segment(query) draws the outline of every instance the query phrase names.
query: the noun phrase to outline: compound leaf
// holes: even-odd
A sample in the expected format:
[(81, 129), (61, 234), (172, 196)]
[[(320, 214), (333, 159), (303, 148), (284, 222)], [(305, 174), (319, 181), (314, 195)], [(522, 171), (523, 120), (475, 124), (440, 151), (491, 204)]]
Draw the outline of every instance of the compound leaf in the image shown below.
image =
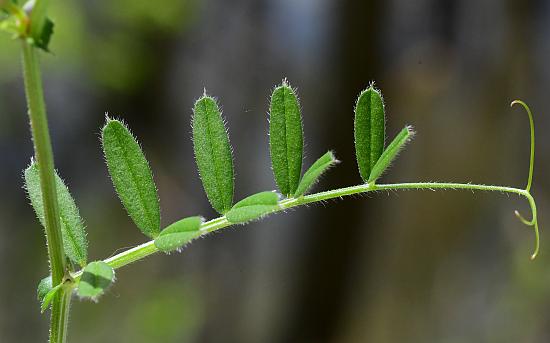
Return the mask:
[(125, 125), (119, 121), (108, 118), (102, 132), (102, 142), (104, 154), (112, 181), (117, 193), (128, 213), (138, 228), (146, 235), (150, 237), (156, 237), (160, 231), (160, 209), (157, 191), (149, 164), (136, 140)]
[(103, 261), (96, 261), (88, 264), (84, 269), (78, 285), (77, 294), (83, 298), (89, 298), (96, 301), (99, 296), (102, 295), (114, 280), (114, 272), (113, 268)]
[(161, 232), (154, 242), (155, 246), (161, 251), (165, 252), (169, 252), (180, 249), (184, 245), (200, 235), (199, 229), (204, 221), (203, 217), (197, 216), (182, 219), (170, 225), (163, 230)]
[(260, 218), (280, 208), (278, 204), (279, 196), (277, 193), (269, 191), (264, 191), (250, 196), (236, 203), (230, 211), (226, 215), (227, 220), (232, 223), (243, 223)]
[(358, 98), (355, 110), (354, 132), (356, 156), (360, 174), (365, 183), (371, 174), (372, 169), (380, 157), (384, 149), (385, 135), (385, 122), (384, 105), (381, 93), (372, 86), (362, 92)]
[(407, 126), (400, 131), (400, 132), (388, 146), (384, 151), (378, 161), (374, 166), (368, 179), (368, 183), (376, 181), (388, 167), (391, 163), (397, 156), (400, 151), (408, 141), (410, 141), (414, 135), (414, 133), (411, 126)]
[(234, 181), (234, 172), (232, 150), (229, 142), (229, 138), (218, 105), (214, 99), (205, 94), (197, 100), (194, 106), (194, 113), (192, 121), (193, 133), (193, 141), (195, 157), (200, 177), (207, 196), (213, 208), (218, 212), (222, 214), (226, 213), (231, 207), (233, 203)]
[(271, 97), (270, 110), (270, 115), (269, 136), (272, 167), (276, 183), (282, 194), (289, 197), (296, 191), (300, 180), (303, 155), (303, 134), (301, 114), (299, 103), (294, 91), (284, 79), (282, 84), (274, 89)]
[[(86, 263), (87, 259), (87, 242), (85, 228), (84, 224), (74, 200), (71, 195), (67, 187), (57, 173), (55, 175), (56, 187), (59, 209), (63, 245), (65, 253), (70, 260), (83, 267)], [(31, 203), (41, 224), (45, 227), (45, 217), (40, 179), (40, 174), (38, 165), (34, 160), (24, 172), (25, 184)]]
[(321, 175), (331, 166), (338, 162), (332, 152), (328, 151), (315, 162), (304, 174), (300, 182), (294, 195), (294, 197), (298, 197), (305, 194), (318, 180)]

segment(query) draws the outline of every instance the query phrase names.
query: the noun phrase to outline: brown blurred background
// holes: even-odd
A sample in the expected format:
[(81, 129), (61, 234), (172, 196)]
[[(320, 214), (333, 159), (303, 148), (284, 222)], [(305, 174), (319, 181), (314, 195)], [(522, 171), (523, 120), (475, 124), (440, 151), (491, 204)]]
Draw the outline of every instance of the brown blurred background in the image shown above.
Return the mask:
[[(550, 185), (546, 176), (550, 167), (550, 96), (550, 1), (328, 0), (179, 0), (52, 1), (52, 15), (57, 24), (50, 55), (43, 55), (44, 77), (56, 165), (70, 187), (88, 227), (91, 259), (100, 259), (145, 241), (118, 201), (104, 166), (98, 135), (106, 112), (124, 119), (139, 138), (153, 168), (161, 199), (164, 226), (187, 215), (213, 216), (197, 175), (190, 138), (191, 107), (205, 86), (222, 103), (236, 157), (236, 200), (256, 191), (275, 189), (269, 161), (267, 112), (270, 90), (285, 77), (299, 90), (304, 118), (307, 166), (329, 148), (344, 162), (329, 172), (317, 190), (360, 183), (353, 151), (353, 108), (357, 94), (374, 79), (385, 95), (389, 137), (406, 124), (414, 124), (418, 134), (383, 181), (455, 181), (524, 186), (527, 177), (529, 144), (527, 116), (518, 108), (509, 109), (510, 100), (521, 98), (532, 106), (537, 126), (537, 151), (533, 192), (538, 201), (542, 240), (541, 257), (530, 262), (534, 234), (513, 217), (514, 208), (528, 213), (526, 201), (514, 196), (453, 191), (380, 193), (305, 208), (216, 234), (191, 244), (182, 254), (159, 255), (117, 271), (117, 282), (97, 304), (74, 300), (69, 337), (71, 342), (537, 342), (550, 341), (550, 243), (544, 230), (549, 227)], [(43, 233), (22, 190), (21, 172), (32, 155), (21, 77), (18, 45), (3, 34), (0, 45), (0, 342), (44, 342), (47, 338), (48, 314), (40, 315), (35, 293), (37, 282), (48, 273)]]

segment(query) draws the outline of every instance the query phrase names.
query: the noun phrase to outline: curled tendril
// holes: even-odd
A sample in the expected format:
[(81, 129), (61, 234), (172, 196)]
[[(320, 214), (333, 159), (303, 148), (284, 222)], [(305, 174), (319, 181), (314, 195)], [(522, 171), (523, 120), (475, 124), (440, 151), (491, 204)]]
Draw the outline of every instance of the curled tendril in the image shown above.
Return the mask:
[(539, 252), (540, 239), (539, 234), (538, 222), (536, 220), (534, 224), (535, 238), (536, 242), (535, 245), (535, 249), (532, 255), (531, 256), (531, 260), (534, 260), (537, 256)]
[(537, 216), (537, 210), (535, 201), (531, 194), (527, 191), (523, 194), (527, 199), (531, 209), (532, 214), (532, 218), (530, 221), (526, 219), (516, 210), (515, 213), (516, 217), (524, 224), (528, 226), (533, 227), (535, 234), (535, 246), (533, 254), (531, 256), (531, 260), (535, 259), (538, 255), (540, 242), (539, 233), (538, 221)]
[(529, 221), (522, 216), (517, 209), (514, 213), (518, 219), (524, 224), (528, 226), (533, 226), (534, 224), (534, 218), (530, 221)]
[(510, 106), (512, 107), (516, 104), (521, 105), (525, 110), (527, 114), (529, 119), (530, 129), (530, 158), (529, 171), (527, 183), (525, 190), (525, 194), (523, 194), (529, 202), (532, 214), (532, 219), (528, 220), (520, 214), (520, 212), (516, 210), (515, 213), (516, 217), (525, 225), (533, 227), (535, 232), (535, 248), (533, 253), (531, 256), (531, 260), (535, 259), (538, 254), (539, 250), (539, 232), (537, 216), (537, 211), (535, 201), (530, 192), (532, 184), (533, 173), (534, 167), (534, 151), (535, 147), (534, 124), (533, 117), (530, 109), (526, 103), (520, 100), (514, 100)]

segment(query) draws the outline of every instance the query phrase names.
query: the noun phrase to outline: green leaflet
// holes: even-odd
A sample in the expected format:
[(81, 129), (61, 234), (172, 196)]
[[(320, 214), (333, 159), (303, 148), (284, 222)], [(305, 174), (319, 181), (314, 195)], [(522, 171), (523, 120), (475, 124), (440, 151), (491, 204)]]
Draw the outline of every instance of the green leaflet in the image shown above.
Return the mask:
[(128, 213), (138, 228), (146, 235), (155, 238), (160, 231), (160, 211), (157, 191), (149, 165), (138, 143), (126, 126), (119, 121), (108, 118), (102, 132), (102, 142), (105, 159), (116, 191)]
[(41, 33), (38, 39), (34, 39), (34, 45), (39, 48), (43, 49), (44, 51), (49, 52), (49, 46), (50, 40), (54, 30), (54, 22), (50, 19), (46, 17), (44, 23)]
[(88, 264), (84, 269), (78, 285), (77, 295), (83, 298), (89, 298), (95, 301), (110, 285), (114, 279), (114, 270), (106, 263), (102, 261), (96, 261)]
[(409, 140), (413, 137), (414, 133), (411, 126), (407, 126), (400, 131), (400, 132), (388, 146), (372, 169), (371, 173), (368, 179), (369, 183), (376, 181), (388, 167), (391, 163), (397, 156), (400, 151)]
[(232, 150), (229, 142), (229, 138), (218, 106), (215, 100), (205, 94), (197, 100), (194, 106), (194, 114), (192, 120), (194, 153), (200, 177), (205, 191), (209, 201), (214, 209), (221, 214), (226, 213), (231, 207), (233, 203), (234, 185), (234, 174)]
[(49, 306), (49, 305), (57, 293), (61, 288), (64, 284), (60, 284), (50, 289), (43, 298), (42, 300), (41, 307), (41, 313), (44, 313)]
[[(56, 172), (55, 176), (60, 218), (63, 244), (65, 253), (71, 261), (83, 267), (86, 263), (87, 259), (87, 245), (86, 234), (84, 224), (74, 200), (71, 196), (68, 189)], [(37, 163), (32, 162), (24, 172), (25, 184), (31, 203), (41, 224), (45, 227), (45, 219), (39, 169)]]
[(37, 289), (37, 298), (40, 303), (43, 303), (44, 298), (52, 288), (52, 280), (51, 276), (50, 276), (43, 278), (39, 283)]
[(363, 179), (366, 183), (374, 166), (380, 157), (384, 149), (385, 133), (385, 120), (383, 99), (380, 92), (371, 86), (362, 92), (357, 101), (355, 111), (354, 134), (355, 142), (356, 156), (360, 174)]
[(276, 183), (282, 194), (289, 197), (296, 191), (300, 180), (302, 165), (303, 143), (303, 135), (301, 115), (299, 103), (294, 91), (284, 80), (281, 86), (276, 87), (271, 96), (269, 134), (270, 150), (272, 167)]
[(279, 196), (277, 193), (269, 191), (264, 191), (250, 196), (236, 203), (230, 211), (226, 215), (227, 220), (232, 223), (243, 223), (260, 218), (280, 208), (278, 204)]
[(41, 313), (44, 313), (53, 299), (57, 293), (62, 287), (65, 284), (61, 283), (54, 287), (52, 287), (52, 280), (51, 275), (42, 279), (39, 284), (37, 288), (37, 296), (38, 300), (41, 304)]
[(154, 241), (155, 246), (161, 251), (165, 252), (169, 252), (180, 249), (184, 245), (200, 235), (199, 229), (204, 221), (202, 217), (197, 216), (185, 218), (174, 223), (165, 228)]
[(300, 182), (294, 195), (294, 197), (298, 197), (303, 195), (317, 182), (319, 178), (329, 167), (338, 162), (332, 152), (328, 151), (315, 162), (304, 174)]

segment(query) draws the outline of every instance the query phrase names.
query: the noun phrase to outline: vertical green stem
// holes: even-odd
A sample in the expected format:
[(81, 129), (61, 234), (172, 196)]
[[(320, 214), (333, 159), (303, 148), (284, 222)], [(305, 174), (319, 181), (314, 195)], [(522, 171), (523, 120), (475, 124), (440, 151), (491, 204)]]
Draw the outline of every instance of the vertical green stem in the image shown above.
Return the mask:
[[(61, 283), (66, 271), (60, 224), (57, 196), (55, 185), (53, 156), (45, 107), (37, 50), (24, 40), (22, 46), (23, 70), (26, 96), (36, 159), (39, 167), (46, 225), (46, 236), (53, 286)], [(62, 292), (52, 301), (52, 312), (50, 336), (50, 342), (60, 343), (65, 342), (66, 322), (68, 315), (70, 296)]]
[(23, 66), (26, 96), (28, 105), (31, 128), (34, 145), (35, 155), (40, 171), (41, 186), (45, 213), (46, 225), (46, 234), (48, 242), (48, 249), (50, 260), (50, 266), (52, 274), (52, 284), (55, 285), (61, 283), (64, 273), (65, 265), (59, 216), (59, 212), (55, 185), (53, 156), (46, 114), (37, 53), (36, 49), (23, 41)]
[(66, 341), (68, 329), (68, 321), (72, 291), (71, 289), (65, 290), (66, 289), (61, 289), (53, 300), (51, 310), (50, 342), (61, 343)]

